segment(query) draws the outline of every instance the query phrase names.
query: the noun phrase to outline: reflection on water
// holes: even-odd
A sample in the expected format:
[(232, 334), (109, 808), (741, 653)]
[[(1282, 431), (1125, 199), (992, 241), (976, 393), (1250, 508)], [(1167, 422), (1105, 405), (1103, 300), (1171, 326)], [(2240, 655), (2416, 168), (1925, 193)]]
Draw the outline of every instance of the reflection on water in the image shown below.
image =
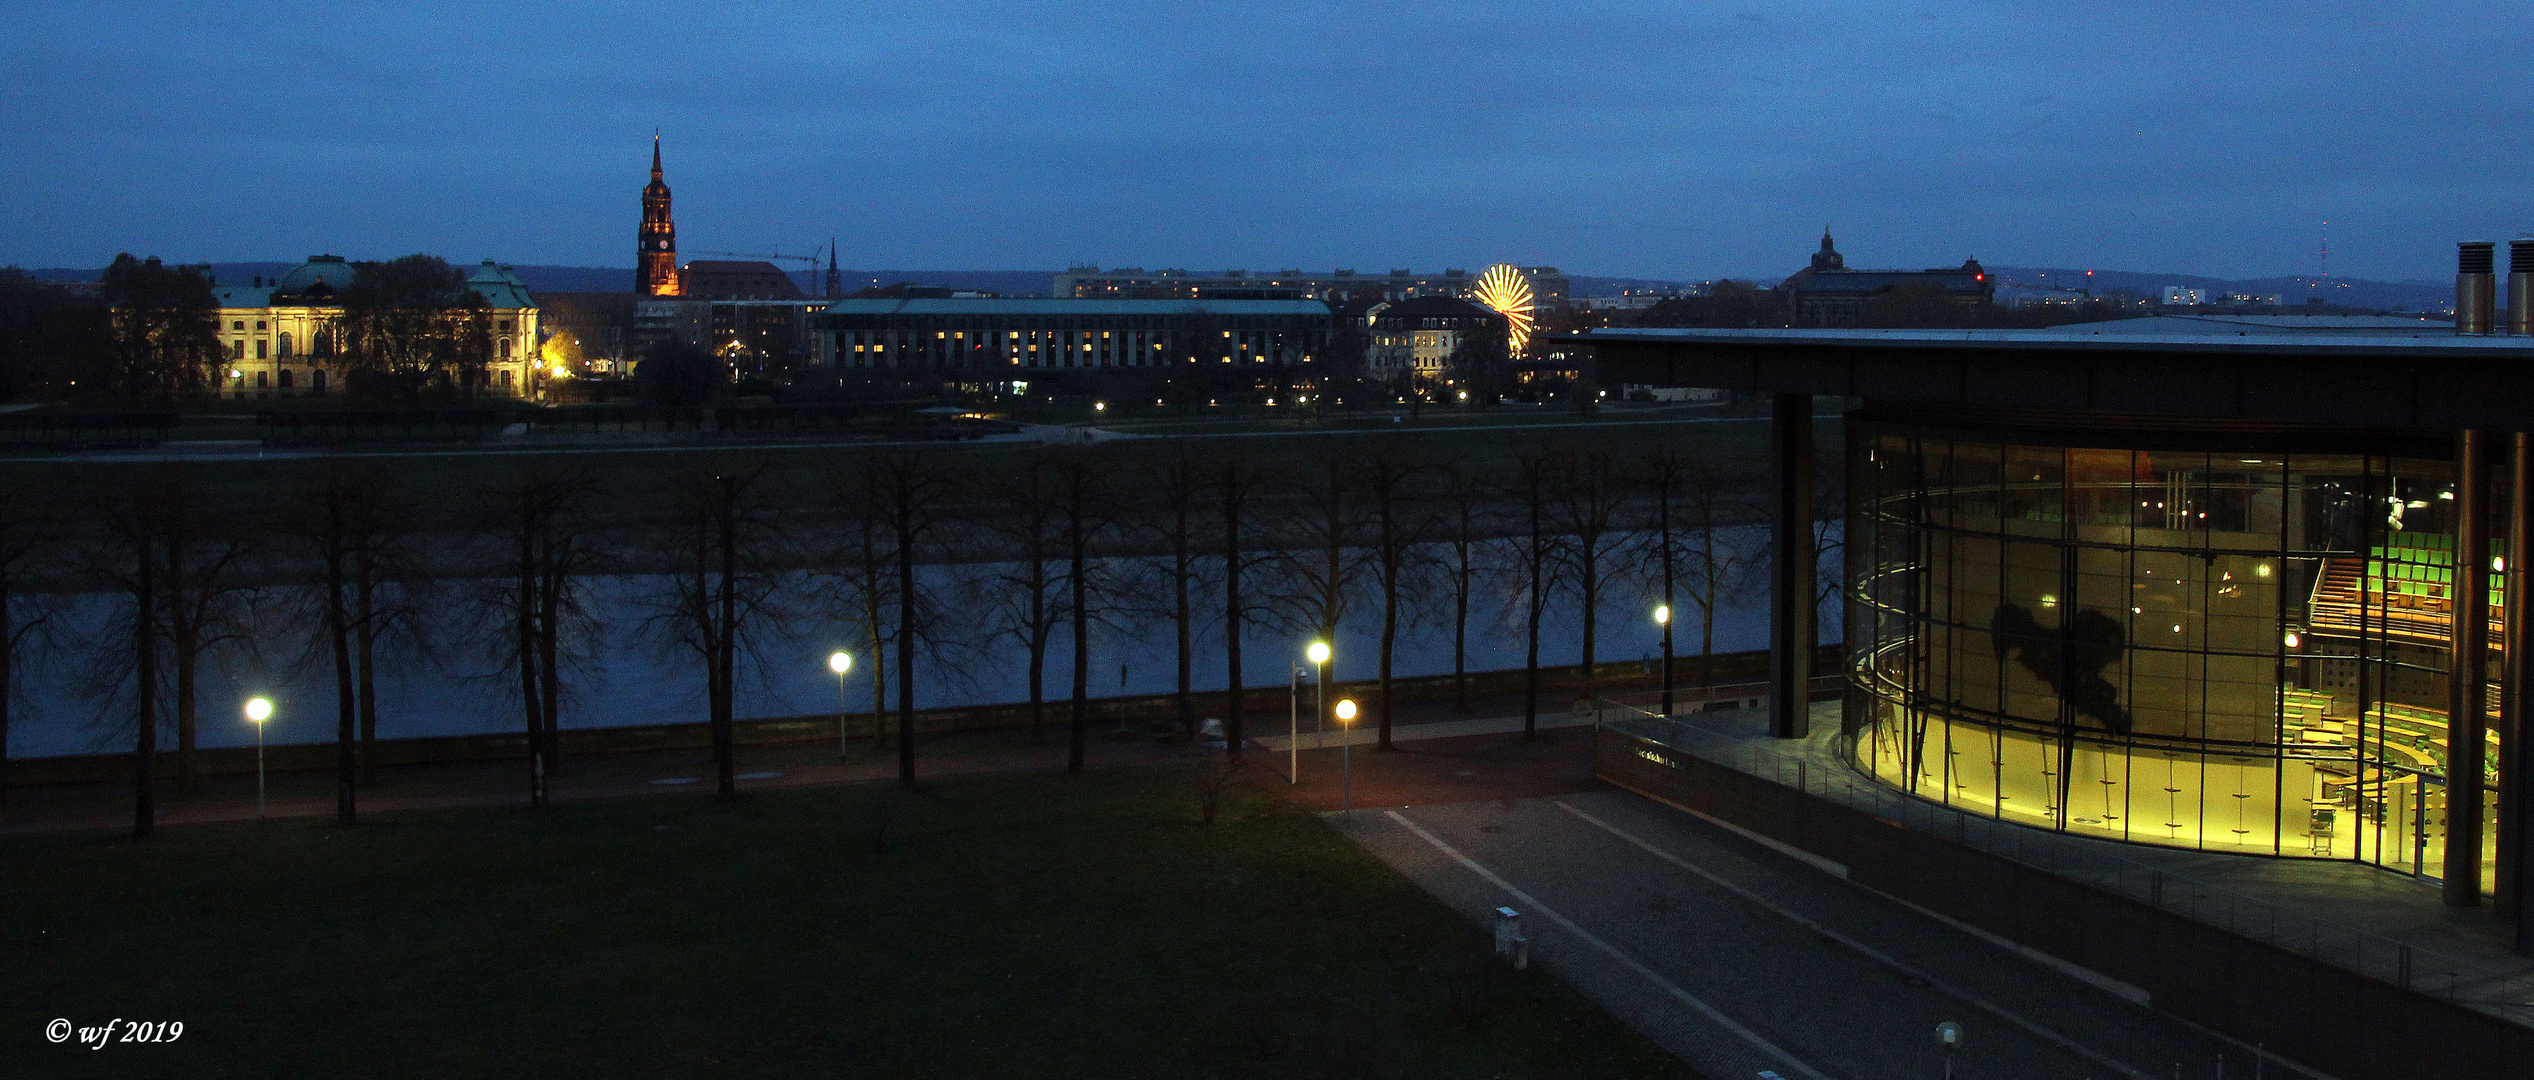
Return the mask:
[[(657, 579), (627, 576), (593, 579), (589, 605), (604, 630), (571, 688), (564, 726), (589, 727), (702, 721), (703, 675), (690, 658), (664, 651), (641, 634)], [(519, 728), (514, 683), (462, 661), (437, 665), (381, 645), (379, 734), (383, 738), (500, 732)], [(252, 745), (254, 732), (238, 717), (235, 703), (255, 694), (271, 696), (278, 707), (267, 737), (274, 743), (329, 741), (335, 724), (331, 667), (287, 673), (289, 657), (270, 657), (259, 676), (253, 662), (230, 658), (201, 672), (201, 746)], [(800, 629), (758, 650), (737, 694), (741, 718), (833, 713), (840, 694), (825, 658), (840, 646), (858, 654), (845, 694), (854, 711), (869, 710), (871, 689), (860, 636), (827, 620), (804, 620)], [(76, 690), (85, 657), (23, 673), (9, 740), (12, 756), (29, 757), (123, 750), (130, 746), (121, 708)], [(1092, 693), (1165, 693), (1175, 688), (1174, 627), (1166, 617), (1121, 620), (1123, 628), (1092, 627)], [(931, 707), (1013, 702), (1026, 699), (1025, 652), (1007, 639), (946, 664), (918, 661), (917, 705)], [(1608, 588), (1599, 615), (1597, 658), (1605, 662), (1655, 657), (1660, 646), (1648, 587), (1631, 581)], [(1467, 665), (1472, 672), (1520, 667), (1524, 655), (1520, 597), (1496, 590), (1478, 596), (1471, 615)], [(1393, 671), (1400, 676), (1447, 674), (1453, 658), (1447, 601), (1439, 619), (1407, 627), (1396, 651)], [(1244, 675), (1254, 687), (1282, 686), (1303, 639), (1253, 627), (1244, 632)], [(1720, 607), (1714, 649), (1724, 653), (1765, 647), (1766, 601), (1747, 588)], [(1378, 620), (1358, 616), (1340, 632), (1335, 672), (1344, 681), (1377, 675)], [(58, 617), (67, 637), (96, 640), (129, 601), (115, 594), (76, 597)], [(1542, 663), (1569, 666), (1578, 660), (1581, 623), (1571, 606), (1555, 607), (1543, 633)], [(1193, 679), (1199, 690), (1222, 689), (1226, 670), (1216, 626), (1205, 624), (1194, 656)], [(1052, 699), (1070, 695), (1071, 643), (1060, 628), (1047, 655), (1047, 692)], [(958, 578), (992, 572), (973, 566), (920, 568), (928, 587), (954, 597)], [(1695, 621), (1676, 628), (1675, 646), (1683, 656), (1697, 654)], [(1823, 640), (1839, 640), (1838, 606), (1832, 602), (1821, 615)], [(1756, 545), (1765, 534), (1740, 528), (1735, 542)], [(975, 619), (956, 609), (947, 620)]]

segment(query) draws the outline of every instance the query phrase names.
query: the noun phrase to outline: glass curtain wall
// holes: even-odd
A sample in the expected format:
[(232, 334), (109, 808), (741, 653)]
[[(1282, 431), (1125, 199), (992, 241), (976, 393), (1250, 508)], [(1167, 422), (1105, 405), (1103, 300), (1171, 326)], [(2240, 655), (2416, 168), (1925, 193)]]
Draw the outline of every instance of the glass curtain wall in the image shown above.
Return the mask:
[[(1861, 424), (1850, 443), (1851, 732), (1860, 766), (1881, 780), (1936, 801), (2024, 824), (2123, 841), (2267, 855), (2349, 859), (2439, 877), (2443, 850), (2454, 511), (2451, 462), (2351, 455), (2183, 452), (2020, 445), (1886, 433)], [(2495, 777), (2495, 734), (2487, 765), (2472, 776)], [(2499, 606), (2493, 574), (2493, 655)]]

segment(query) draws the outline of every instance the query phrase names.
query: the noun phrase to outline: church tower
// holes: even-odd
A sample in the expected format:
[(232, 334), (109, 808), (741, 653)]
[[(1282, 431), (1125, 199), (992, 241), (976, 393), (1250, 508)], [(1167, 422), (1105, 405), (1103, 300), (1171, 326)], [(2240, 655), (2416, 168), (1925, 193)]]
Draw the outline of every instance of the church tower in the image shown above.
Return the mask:
[(650, 181), (642, 193), (642, 220), (639, 232), (635, 291), (641, 295), (672, 296), (681, 294), (671, 207), (671, 193), (663, 178), (659, 140), (656, 134)]

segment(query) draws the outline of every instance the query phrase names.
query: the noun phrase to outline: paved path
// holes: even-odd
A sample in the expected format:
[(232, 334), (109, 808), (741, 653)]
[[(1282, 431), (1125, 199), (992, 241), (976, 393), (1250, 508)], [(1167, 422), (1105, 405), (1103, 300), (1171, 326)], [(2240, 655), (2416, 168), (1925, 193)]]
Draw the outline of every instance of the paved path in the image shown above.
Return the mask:
[[(1605, 790), (1559, 796), (1357, 811), (1337, 824), (1349, 836), (1472, 919), (1488, 922), (1499, 905), (1522, 910), (1534, 960), (1713, 1079), (1856, 1080), (1943, 1076), (1944, 1059), (1933, 1033), (1940, 1022), (1956, 1021), (1967, 1035), (1952, 1074), (1962, 1080), (2253, 1077), (2252, 1052), (2132, 1001), (2133, 989), (2084, 981), (1690, 815), (1621, 791)], [(2272, 1058), (2262, 1077), (2311, 1076)]]

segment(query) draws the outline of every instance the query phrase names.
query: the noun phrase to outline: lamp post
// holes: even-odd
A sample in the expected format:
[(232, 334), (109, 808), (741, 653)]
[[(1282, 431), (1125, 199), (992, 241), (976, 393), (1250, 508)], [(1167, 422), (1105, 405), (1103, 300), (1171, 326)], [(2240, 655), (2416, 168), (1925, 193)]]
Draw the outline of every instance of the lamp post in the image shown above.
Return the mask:
[(1345, 736), (1345, 729), (1357, 715), (1357, 705), (1350, 699), (1343, 699), (1336, 703), (1335, 714), (1341, 727), (1344, 801), (1343, 816), (1351, 818), (1351, 740)]
[[(1317, 682), (1315, 694), (1315, 735), (1324, 735), (1327, 716), (1326, 712), (1330, 678), (1331, 647), (1326, 641), (1314, 641), (1308, 647), (1307, 656), (1315, 666), (1317, 673)], [(1324, 738), (1317, 740), (1317, 745), (1324, 746)]]
[(1300, 665), (1290, 665), (1289, 694), (1289, 786), (1298, 784), (1298, 718), (1299, 680), (1302, 669)]
[(853, 663), (850, 654), (842, 650), (831, 653), (826, 665), (836, 675), (839, 693), (839, 706), (838, 721), (840, 760), (850, 760), (845, 677)]
[(1660, 711), (1666, 718), (1672, 714), (1674, 705), (1672, 673), (1673, 661), (1672, 607), (1666, 603), (1655, 607), (1654, 618), (1661, 628), (1661, 644), (1662, 654)]
[(259, 696), (248, 700), (244, 705), (244, 717), (254, 725), (257, 735), (258, 786), (259, 820), (267, 819), (268, 814), (264, 746), (265, 725), (273, 713), (273, 706), (269, 699)]

